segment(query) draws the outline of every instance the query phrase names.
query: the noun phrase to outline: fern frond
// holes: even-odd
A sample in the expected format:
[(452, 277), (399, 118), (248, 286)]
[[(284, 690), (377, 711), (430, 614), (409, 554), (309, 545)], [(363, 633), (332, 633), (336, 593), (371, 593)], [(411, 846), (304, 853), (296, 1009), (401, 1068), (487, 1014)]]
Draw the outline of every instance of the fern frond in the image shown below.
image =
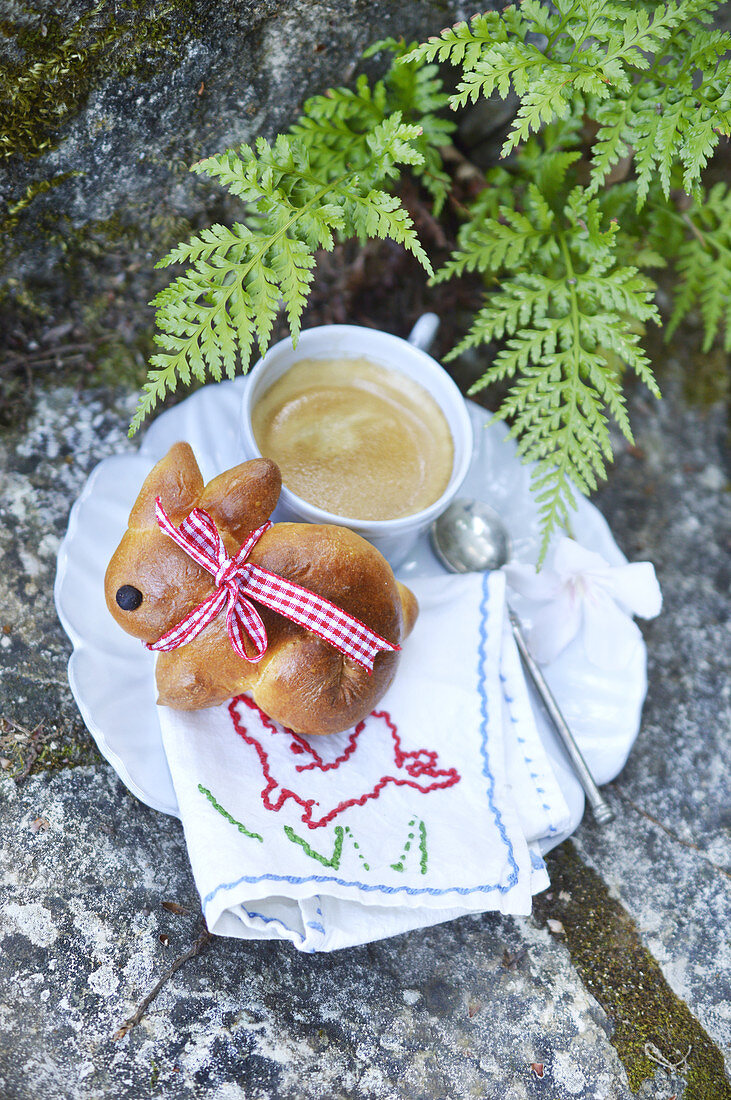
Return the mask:
[(679, 248), (676, 264), (677, 282), (673, 310), (665, 332), (665, 340), (671, 340), (679, 324), (694, 307), (699, 309), (704, 331), (703, 351), (708, 351), (719, 333), (723, 333), (723, 348), (731, 353), (731, 190), (723, 183), (718, 183), (682, 216), (676, 215), (686, 228), (687, 237)]
[(369, 136), (377, 126), (398, 113), (402, 120), (419, 128), (410, 139), (410, 145), (420, 156), (409, 161), (414, 174), (431, 194), (436, 215), (440, 212), (448, 192), (450, 178), (444, 170), (439, 149), (448, 142), (457, 124), (439, 114), (448, 101), (436, 66), (403, 63), (404, 53), (410, 48), (402, 41), (387, 39), (373, 44), (364, 56), (387, 50), (395, 55), (395, 60), (384, 78), (371, 85), (365, 75), (358, 76), (355, 88), (332, 88), (324, 95), (312, 97), (306, 101), (303, 113), (289, 131), (307, 144), (311, 164), (315, 169), (337, 175), (347, 166), (365, 171), (369, 168), (371, 156)]
[[(478, 52), (476, 48), (461, 57), (453, 37), (444, 32), (452, 49), (433, 43), (432, 56), (463, 65), (462, 78), (452, 99), (454, 109), (496, 92), (504, 99), (512, 89), (520, 100), (518, 112), (502, 151), (503, 157), (550, 121), (578, 113), (584, 98), (588, 97), (596, 104), (629, 94), (636, 75), (649, 67), (648, 55), (661, 50), (674, 31), (692, 16), (688, 0), (657, 5), (653, 11), (597, 0), (557, 4), (555, 12), (549, 12), (535, 0), (521, 4), (519, 19), (521, 33), (509, 32), (501, 17), (502, 34)], [(603, 163), (611, 165), (619, 158), (619, 148), (627, 144), (622, 125), (616, 141), (609, 145), (609, 134), (604, 135)], [(542, 50), (527, 38), (527, 32), (547, 38)], [(720, 45), (716, 40), (704, 42), (705, 53), (711, 55)]]
[(536, 195), (532, 208), (533, 220), (526, 214), (507, 207), (499, 207), (499, 218), (485, 218), (476, 223), (468, 223), (459, 233), (458, 246), (450, 259), (432, 280), (436, 284), (462, 274), (475, 271), (485, 274), (495, 272), (504, 266), (513, 267), (526, 261), (541, 248), (549, 255), (554, 253), (555, 245), (549, 234), (553, 217), (549, 207), (537, 201), (541, 196)]
[(507, 42), (509, 32), (524, 37), (527, 30), (515, 6), (510, 4), (502, 13), (490, 12), (473, 16), (469, 22), (460, 22), (443, 30), (440, 35), (430, 37), (428, 41), (411, 49), (403, 58), (403, 62), (449, 62), (454, 65), (461, 65), (469, 69), (480, 59), (485, 48), (496, 42)]
[[(683, 177), (683, 189), (690, 194), (700, 178), (701, 173), (716, 149), (720, 136), (731, 136), (731, 61), (726, 67), (729, 84), (713, 105), (704, 105), (695, 111), (682, 132), (678, 134), (678, 156), (685, 169)], [(731, 35), (729, 41), (731, 49)]]
[(501, 156), (505, 157), (521, 142), (527, 140), (531, 132), (538, 132), (543, 125), (568, 116), (571, 110), (570, 102), (564, 97), (562, 84), (558, 86), (547, 79), (533, 81), (533, 86), (524, 93), (512, 128), (501, 150)]
[(690, 193), (722, 136), (731, 134), (731, 34), (708, 28), (714, 8), (713, 0), (672, 0), (657, 4), (630, 4), (621, 0), (560, 0), (552, 9), (536, 0), (522, 0), (519, 11), (514, 5), (450, 28), (405, 55), (408, 60), (448, 61), (461, 68), (461, 77), (450, 103), (454, 110), (496, 93), (505, 99), (511, 91), (519, 98), (518, 110), (500, 155), (506, 156), (548, 124), (587, 113), (600, 124), (592, 159), (591, 195), (597, 194), (613, 166), (632, 150), (638, 174), (637, 208), (645, 203), (653, 177), (659, 175), (665, 195), (669, 197), (671, 168), (679, 160), (685, 167), (683, 186)]
[[(507, 378), (512, 386), (495, 417), (510, 421), (510, 435), (516, 439), (520, 456), (534, 464), (533, 485), (540, 503), (544, 555), (552, 530), (566, 523), (576, 490), (584, 494), (596, 487), (613, 455), (608, 425), (612, 419), (629, 440), (632, 435), (623, 397), (619, 360), (640, 376), (654, 394), (660, 395), (647, 358), (639, 346), (637, 326), (659, 318), (653, 299), (653, 284), (635, 268), (617, 262), (616, 224), (603, 225), (601, 206), (577, 187), (568, 195), (561, 214), (528, 233), (526, 212), (504, 211), (498, 239), (494, 222), (485, 223), (482, 234), (465, 232), (460, 251), (453, 259), (450, 270), (479, 269), (499, 282), (499, 289), (489, 293), (469, 332), (448, 359), (482, 343), (504, 340), (491, 365), (470, 392)], [(522, 234), (529, 241), (539, 239), (539, 247), (520, 250), (506, 247), (503, 239)], [(534, 196), (533, 217), (541, 209)]]
[(731, 133), (731, 34), (705, 30), (701, 24), (709, 19), (710, 5), (681, 0), (664, 24), (668, 34), (654, 57), (642, 65), (635, 64), (630, 73), (634, 83), (626, 96), (613, 96), (605, 102), (596, 104), (594, 113), (599, 129), (593, 152), (591, 194), (597, 193), (613, 165), (631, 149), (634, 155), (638, 178), (638, 209), (645, 204), (654, 175), (659, 174), (664, 194), (669, 198), (672, 167), (678, 160), (684, 167), (683, 188), (690, 193), (696, 185), (702, 171), (722, 136)]
[(306, 144), (300, 138), (279, 136), (272, 145), (260, 138), (253, 149), (248, 145), (199, 162), (193, 170), (214, 177), (253, 209), (252, 225), (213, 226), (172, 250), (157, 266), (185, 263), (189, 268), (155, 297), (158, 352), (150, 359), (151, 370), (129, 430), (132, 435), (164, 395), (182, 382), (233, 375), (237, 357), (246, 371), (255, 340), (262, 355), (268, 345), (281, 298), (285, 301), (292, 337), (296, 340), (309, 290), (316, 248), (332, 249), (336, 236), (390, 237), (411, 251), (431, 275), (431, 265), (417, 238), (410, 216), (397, 199), (373, 184), (390, 177), (399, 163), (421, 164), (421, 155), (413, 146), (419, 127), (402, 122), (398, 113), (383, 120), (364, 136), (369, 160), (357, 170), (345, 169), (334, 179), (327, 167), (311, 165)]
[(414, 143), (423, 158), (423, 164), (411, 171), (432, 196), (434, 216), (440, 215), (452, 181), (443, 166), (441, 149), (450, 143), (452, 135), (456, 129), (456, 122), (440, 114), (449, 103), (449, 96), (443, 91), (443, 82), (437, 65), (404, 61), (406, 54), (415, 44), (408, 45), (402, 41), (387, 40), (377, 45), (381, 48), (388, 48), (396, 58), (383, 80), (389, 109), (401, 111), (404, 119), (418, 124), (421, 131)]
[(353, 192), (346, 198), (343, 208), (346, 215), (346, 223), (350, 229), (348, 236), (357, 236), (360, 241), (377, 237), (384, 238), (388, 237), (401, 244), (417, 258), (429, 275), (433, 274), (431, 263), (420, 243), (409, 214), (401, 205), (398, 198), (383, 191), (372, 190), (366, 195)]

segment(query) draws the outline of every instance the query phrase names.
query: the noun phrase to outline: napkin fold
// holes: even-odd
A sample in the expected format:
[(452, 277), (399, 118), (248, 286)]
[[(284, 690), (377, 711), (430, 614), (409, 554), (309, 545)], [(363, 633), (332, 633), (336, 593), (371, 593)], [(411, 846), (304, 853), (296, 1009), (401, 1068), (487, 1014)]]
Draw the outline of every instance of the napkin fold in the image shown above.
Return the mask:
[(651, 562), (639, 562), (611, 565), (597, 553), (587, 549), (569, 537), (560, 537), (554, 541), (550, 562), (538, 573), (531, 565), (514, 562), (503, 567), (508, 586), (526, 599), (531, 610), (532, 625), (527, 634), (528, 645), (537, 661), (544, 664), (552, 663), (578, 633), (582, 633), (585, 654), (590, 663), (602, 669), (615, 670), (626, 667), (643, 636), (633, 620), (632, 614), (648, 619), (656, 617), (662, 608), (662, 594)]
[(533, 894), (547, 887), (549, 881), (537, 841), (566, 829), (570, 815), (538, 735), (515, 645), (506, 624), (505, 581), (501, 572), (409, 580), (421, 608), (417, 624), (404, 646), (396, 680), (373, 713), (355, 728), (333, 736), (306, 739), (273, 722), (244, 694), (219, 707), (189, 713), (159, 708), (163, 740), (178, 800), (191, 863), (208, 927), (213, 933), (248, 939), (286, 939), (305, 952), (332, 951), (485, 910), (528, 915)]

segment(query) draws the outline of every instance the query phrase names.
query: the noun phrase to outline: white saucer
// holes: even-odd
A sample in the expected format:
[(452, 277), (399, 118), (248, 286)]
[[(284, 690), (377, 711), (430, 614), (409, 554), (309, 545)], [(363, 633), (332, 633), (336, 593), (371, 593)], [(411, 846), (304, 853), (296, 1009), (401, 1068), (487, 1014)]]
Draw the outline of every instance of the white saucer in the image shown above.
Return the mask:
[[(244, 459), (239, 447), (239, 414), (246, 377), (205, 387), (160, 416), (148, 430), (138, 453), (107, 458), (94, 469), (71, 512), (67, 533), (59, 550), (55, 597), (59, 617), (74, 646), (69, 663), (69, 684), (84, 720), (100, 750), (132, 793), (155, 809), (178, 817), (177, 801), (163, 748), (155, 700), (154, 656), (115, 624), (106, 608), (103, 586), (105, 568), (127, 525), (128, 515), (146, 474), (176, 440), (191, 443), (206, 481)], [(646, 652), (639, 643), (625, 669), (610, 673), (589, 665), (578, 637), (544, 672), (598, 783), (608, 782), (621, 770), (637, 735), (646, 688)], [(471, 468), (460, 495), (483, 498), (502, 515), (512, 535), (514, 560), (536, 562), (539, 543), (538, 511), (529, 490), (530, 470), (519, 461), (503, 424), (489, 424), (489, 413), (469, 402), (476, 440)], [(573, 524), (573, 535), (582, 545), (601, 554), (612, 565), (626, 562), (602, 516), (590, 503), (580, 497)], [(538, 703), (535, 708), (539, 730), (571, 811), (571, 833), (583, 814), (583, 793)], [(443, 573), (425, 536), (397, 573), (401, 580)], [(544, 850), (561, 840), (567, 833), (544, 844)]]

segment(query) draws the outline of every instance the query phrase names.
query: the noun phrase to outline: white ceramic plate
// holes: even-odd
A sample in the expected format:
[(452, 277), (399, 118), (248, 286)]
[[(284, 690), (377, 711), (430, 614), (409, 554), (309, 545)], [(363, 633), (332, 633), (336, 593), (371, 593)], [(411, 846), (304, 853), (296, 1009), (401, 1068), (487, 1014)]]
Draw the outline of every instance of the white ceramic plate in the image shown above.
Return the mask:
[[(59, 617), (74, 646), (69, 663), (69, 682), (83, 718), (104, 757), (111, 763), (131, 792), (153, 808), (178, 816), (178, 806), (163, 748), (155, 701), (154, 656), (117, 626), (107, 611), (102, 583), (107, 564), (125, 529), (130, 509), (149, 470), (174, 442), (186, 439), (192, 446), (206, 481), (242, 460), (239, 442), (239, 414), (246, 377), (234, 381), (207, 386), (159, 417), (149, 429), (138, 453), (107, 458), (94, 469), (71, 512), (68, 529), (59, 552), (55, 596)], [(580, 639), (576, 639), (544, 672), (598, 783), (607, 782), (621, 770), (637, 735), (646, 688), (645, 649), (641, 643), (622, 672), (605, 672), (588, 664)], [(461, 495), (480, 497), (502, 514), (511, 532), (515, 560), (535, 562), (539, 539), (537, 508), (529, 490), (530, 469), (520, 463), (502, 425), (489, 423), (488, 413), (469, 402), (476, 440), (472, 463)], [(598, 510), (580, 498), (572, 532), (580, 543), (616, 565), (626, 561)], [(534, 705), (540, 732), (571, 810), (571, 833), (583, 814), (583, 793), (538, 703)], [(425, 537), (397, 572), (401, 580), (443, 573)]]

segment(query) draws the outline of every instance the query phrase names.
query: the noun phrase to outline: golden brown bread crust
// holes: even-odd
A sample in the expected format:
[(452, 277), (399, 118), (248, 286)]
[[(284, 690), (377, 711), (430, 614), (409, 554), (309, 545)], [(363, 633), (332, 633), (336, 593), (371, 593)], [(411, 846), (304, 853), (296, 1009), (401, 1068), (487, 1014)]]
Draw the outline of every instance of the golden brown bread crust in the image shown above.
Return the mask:
[[(147, 477), (130, 515), (129, 526), (106, 571), (105, 592), (109, 612), (126, 631), (146, 642), (154, 642), (210, 594), (214, 579), (159, 529), (153, 507), (157, 495), (176, 526), (197, 506), (213, 516), (230, 556), (235, 553), (248, 534), (266, 522), (276, 503), (281, 486), (279, 470), (271, 460), (257, 459), (234, 467), (205, 486), (190, 446), (178, 443)], [(200, 636), (183, 647), (159, 654), (156, 669), (159, 704), (185, 710), (213, 706), (248, 690), (264, 711), (290, 729), (303, 734), (325, 734), (349, 728), (371, 712), (390, 684), (397, 669), (399, 653), (381, 652), (376, 658), (372, 675), (312, 633), (258, 604), (270, 642), (261, 662), (252, 665), (238, 658), (227, 637), (225, 614), (220, 614)], [(249, 560), (328, 599), (393, 643), (400, 643), (410, 631), (419, 611), (413, 594), (396, 580), (389, 565), (373, 546), (348, 529), (327, 525), (283, 523), (270, 528), (254, 547)], [(143, 596), (139, 607), (124, 611), (115, 598), (121, 586), (131, 586)]]

